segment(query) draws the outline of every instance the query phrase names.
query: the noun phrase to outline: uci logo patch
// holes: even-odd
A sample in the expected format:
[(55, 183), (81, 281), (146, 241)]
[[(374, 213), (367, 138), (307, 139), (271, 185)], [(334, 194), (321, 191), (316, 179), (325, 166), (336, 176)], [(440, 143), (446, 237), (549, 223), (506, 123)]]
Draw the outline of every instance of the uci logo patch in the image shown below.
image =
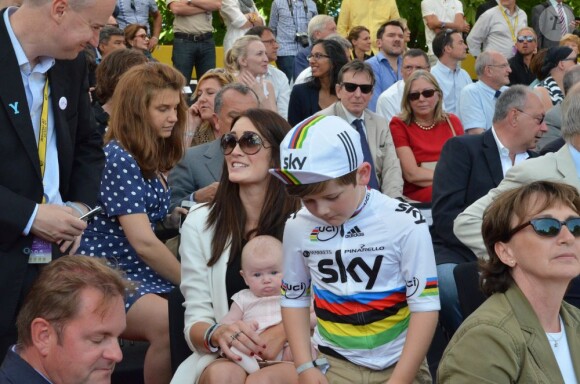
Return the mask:
[(333, 226), (318, 226), (313, 229), (310, 235), (310, 241), (314, 242), (319, 241), (326, 241), (330, 240), (336, 236), (339, 232), (339, 227)]

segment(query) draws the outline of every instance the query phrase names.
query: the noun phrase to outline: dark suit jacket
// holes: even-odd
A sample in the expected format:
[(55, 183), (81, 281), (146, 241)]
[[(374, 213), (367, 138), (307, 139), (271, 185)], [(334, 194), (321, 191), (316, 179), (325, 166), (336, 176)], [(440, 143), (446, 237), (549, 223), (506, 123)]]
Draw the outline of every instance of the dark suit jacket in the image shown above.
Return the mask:
[[(503, 178), (503, 174), (497, 146), (490, 128), (480, 135), (469, 135), (459, 136), (449, 139), (444, 145), (434, 173), (432, 215), (433, 213), (433, 240), (437, 264), (450, 263), (457, 263), (477, 260), (472, 251), (460, 242), (453, 233), (453, 223), (458, 214), (493, 188), (497, 187)], [(537, 156), (532, 152), (527, 152), (532, 156)]]
[(169, 175), (168, 182), (171, 189), (171, 201), (170, 212), (174, 208), (180, 205), (182, 200), (188, 200), (191, 193), (203, 188), (220, 179), (223, 170), (224, 156), (220, 144), (220, 139), (214, 141), (193, 147), (188, 149), (184, 157), (171, 171)]
[[(538, 50), (559, 45), (559, 41), (561, 37), (561, 26), (559, 22), (559, 16), (557, 11), (548, 0), (537, 5), (532, 8), (532, 20), (531, 24), (537, 35), (538, 41)], [(574, 13), (573, 12), (569, 5), (563, 3), (563, 9), (568, 19), (568, 23), (573, 23), (575, 19)], [(566, 29), (568, 33), (572, 33), (574, 29), (574, 26), (569, 24)]]
[(319, 103), (319, 90), (310, 82), (305, 82), (307, 83), (298, 84), (293, 87), (291, 92), (288, 110), (288, 121), (290, 125), (294, 126), (303, 120), (315, 114), (321, 110)]
[(8, 351), (0, 369), (0, 384), (19, 384), (23, 383), (30, 384), (49, 384), (49, 382), (17, 354), (12, 351)]
[[(37, 145), (20, 71), (3, 18), (4, 10), (0, 15), (0, 71), (2, 78), (0, 89), (0, 153), (3, 159), (0, 163), (0, 274), (0, 337), (4, 336), (8, 330), (13, 329), (19, 299), (26, 289), (23, 282), (27, 269), (28, 258), (32, 242), (32, 236), (21, 236), (37, 204), (42, 202), (43, 189)], [(104, 158), (102, 139), (96, 130), (91, 111), (88, 95), (87, 68), (83, 54), (73, 61), (58, 61), (48, 72), (51, 103), (54, 119), (60, 174), (59, 190), (64, 201), (79, 201), (92, 206), (96, 204)], [(18, 102), (18, 114), (9, 105)], [(54, 257), (59, 256), (55, 250)]]

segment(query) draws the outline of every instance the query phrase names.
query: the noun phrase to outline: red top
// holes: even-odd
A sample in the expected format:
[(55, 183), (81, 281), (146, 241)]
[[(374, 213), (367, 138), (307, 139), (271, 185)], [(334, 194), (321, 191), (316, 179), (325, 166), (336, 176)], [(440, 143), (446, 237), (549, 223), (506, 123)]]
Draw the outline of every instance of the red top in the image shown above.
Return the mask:
[[(395, 147), (410, 147), (415, 157), (418, 166), (423, 162), (431, 162), (438, 161), (443, 145), (453, 134), (446, 120), (441, 121), (429, 130), (425, 130), (419, 127), (413, 120), (409, 126), (398, 117), (394, 116), (390, 123), (390, 128)], [(423, 202), (431, 202), (432, 198), (432, 187), (420, 187), (405, 180), (404, 185), (403, 194), (411, 199)], [(461, 122), (458, 117), (452, 114), (448, 114), (456, 136), (463, 135), (464, 131)]]

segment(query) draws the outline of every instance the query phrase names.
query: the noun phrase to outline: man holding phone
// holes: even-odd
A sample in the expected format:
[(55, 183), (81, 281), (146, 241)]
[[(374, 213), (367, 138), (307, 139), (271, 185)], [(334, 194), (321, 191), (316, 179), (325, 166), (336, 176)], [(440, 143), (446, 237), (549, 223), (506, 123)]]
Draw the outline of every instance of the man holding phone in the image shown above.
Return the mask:
[(115, 0), (84, 1), (78, 0), (24, 0), (20, 8), (10, 7), (0, 12), (0, 68), (4, 81), (0, 91), (0, 136), (0, 152), (6, 161), (0, 162), (0, 280), (0, 360), (3, 358), (8, 346), (16, 341), (15, 318), (24, 296), (44, 265), (60, 255), (70, 247), (70, 253), (75, 252), (86, 223), (79, 219), (96, 201), (104, 159), (102, 140), (95, 128), (89, 102), (86, 60), (80, 53), (87, 44), (98, 45), (99, 31), (106, 23), (114, 8)]

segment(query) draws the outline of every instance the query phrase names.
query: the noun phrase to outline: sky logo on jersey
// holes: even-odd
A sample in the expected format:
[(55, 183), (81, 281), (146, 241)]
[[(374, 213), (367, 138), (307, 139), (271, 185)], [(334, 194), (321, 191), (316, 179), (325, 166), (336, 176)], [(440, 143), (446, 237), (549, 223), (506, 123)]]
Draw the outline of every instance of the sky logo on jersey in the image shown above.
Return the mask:
[(358, 226), (354, 226), (351, 230), (349, 230), (345, 236), (345, 238), (362, 237), (364, 236), (364, 232), (361, 231)]
[(327, 241), (333, 239), (339, 232), (339, 227), (333, 226), (316, 226), (312, 231), (309, 237), (311, 242), (323, 241)]

